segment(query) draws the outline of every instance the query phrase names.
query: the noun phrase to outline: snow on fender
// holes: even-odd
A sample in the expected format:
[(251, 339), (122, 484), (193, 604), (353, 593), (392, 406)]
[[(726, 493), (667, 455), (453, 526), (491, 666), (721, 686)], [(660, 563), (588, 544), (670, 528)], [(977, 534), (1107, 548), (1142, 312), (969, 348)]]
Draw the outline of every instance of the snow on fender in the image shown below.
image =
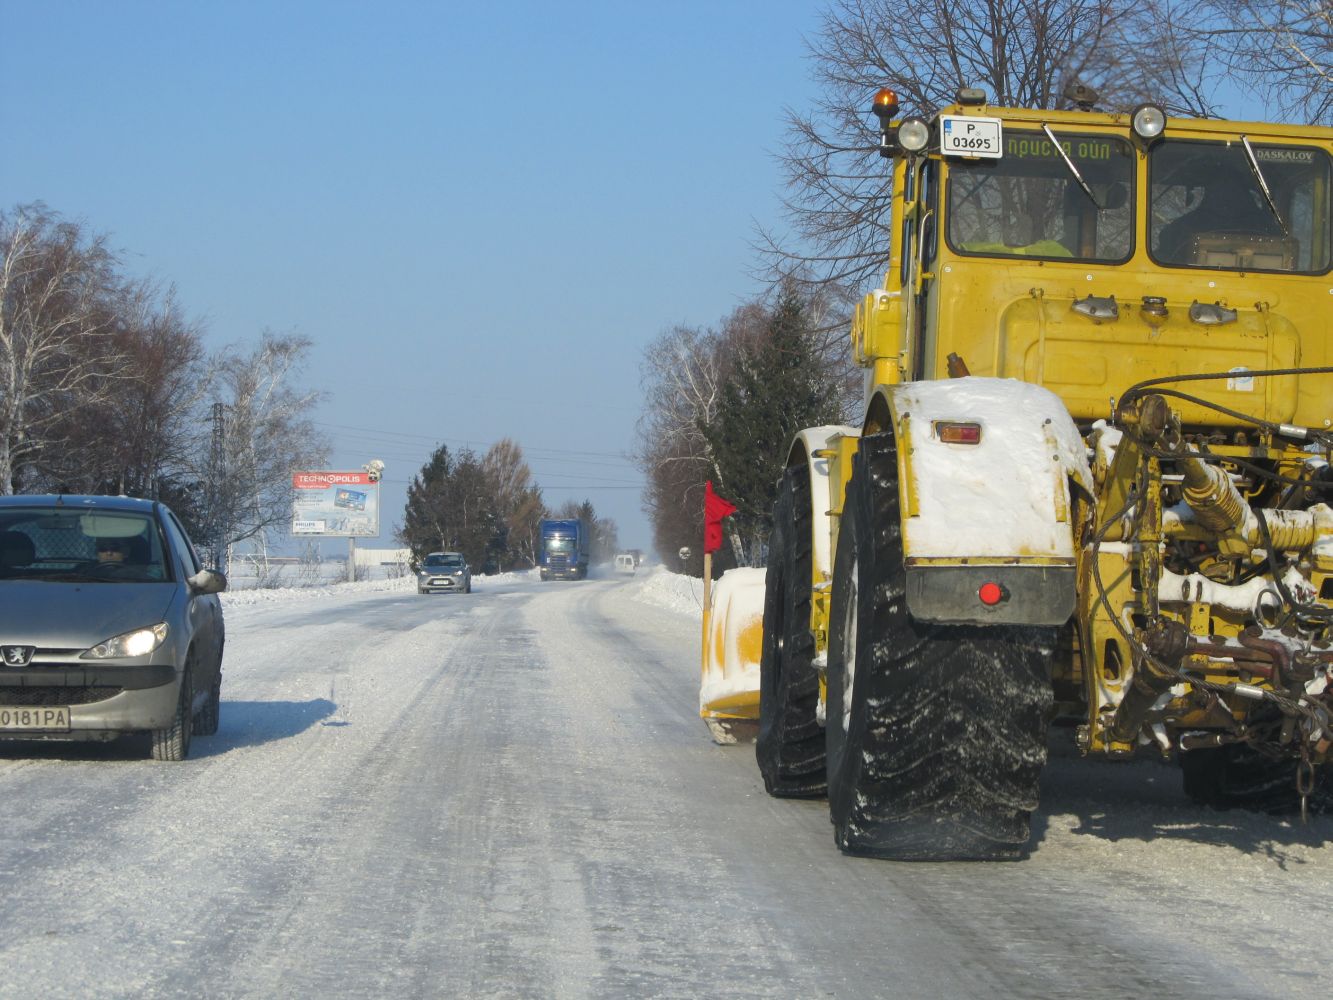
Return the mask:
[(726, 571), (712, 587), (711, 607), (705, 609), (700, 700), (700, 711), (718, 743), (735, 743), (737, 730), (757, 722), (759, 715), (760, 663), (766, 570), (760, 568), (742, 568)]

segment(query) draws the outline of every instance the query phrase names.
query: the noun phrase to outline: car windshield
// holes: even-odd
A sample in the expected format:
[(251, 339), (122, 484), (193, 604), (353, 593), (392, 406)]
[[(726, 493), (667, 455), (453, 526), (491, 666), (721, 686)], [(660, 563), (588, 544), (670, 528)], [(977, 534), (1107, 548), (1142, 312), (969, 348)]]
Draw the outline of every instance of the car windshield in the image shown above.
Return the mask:
[(150, 514), (36, 507), (32, 508), (6, 508), (0, 515), (0, 580), (129, 583), (159, 582), (169, 579), (160, 535)]
[(1312, 148), (1264, 145), (1239, 141), (1209, 142), (1166, 139), (1151, 148), (1149, 163), (1151, 224), (1150, 254), (1160, 263), (1172, 266), (1207, 267), (1240, 270), (1322, 272), (1329, 270), (1333, 236), (1333, 213), (1330, 209), (1330, 158), (1324, 151)]
[(953, 161), (949, 167), (947, 239), (957, 253), (990, 256), (1013, 256), (1090, 261), (1120, 261), (1128, 258), (1132, 249), (1132, 191), (1133, 151), (1127, 142), (1115, 137), (1058, 133), (1062, 150), (1077, 170), (1078, 178), (1045, 134), (1010, 130), (1004, 137), (1004, 156), (994, 159)]
[(572, 540), (564, 537), (555, 537), (553, 536), (546, 539), (545, 544), (547, 551), (554, 552), (567, 552), (572, 550)]
[(464, 563), (463, 558), (459, 555), (431, 555), (426, 557), (424, 565), (431, 568), (460, 568)]

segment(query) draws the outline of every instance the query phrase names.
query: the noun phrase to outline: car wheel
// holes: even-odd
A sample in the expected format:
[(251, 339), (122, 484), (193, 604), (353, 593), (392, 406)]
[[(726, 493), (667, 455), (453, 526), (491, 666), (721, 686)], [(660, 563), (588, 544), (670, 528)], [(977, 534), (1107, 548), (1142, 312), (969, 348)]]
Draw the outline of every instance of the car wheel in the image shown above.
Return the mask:
[(208, 700), (203, 708), (194, 716), (193, 734), (197, 736), (210, 736), (215, 734), (218, 730), (220, 718), (220, 697), (221, 673), (220, 668), (210, 687)]
[(186, 759), (190, 748), (193, 719), (191, 709), (193, 698), (192, 667), (188, 659), (180, 681), (177, 704), (172, 722), (166, 728), (151, 730), (152, 750), (152, 759), (166, 761), (182, 761)]
[(470, 579), (465, 585), (464, 589), (464, 593), (470, 594), (472, 589)]

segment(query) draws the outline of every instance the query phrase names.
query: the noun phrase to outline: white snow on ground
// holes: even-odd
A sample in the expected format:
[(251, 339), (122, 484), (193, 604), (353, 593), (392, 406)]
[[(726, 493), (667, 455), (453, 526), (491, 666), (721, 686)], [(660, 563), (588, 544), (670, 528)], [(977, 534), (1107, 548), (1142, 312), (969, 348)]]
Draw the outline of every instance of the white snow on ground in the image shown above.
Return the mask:
[[(818, 914), (898, 896), (927, 919), (1032, 958), (1032, 995), (1061, 995), (1059, 976), (1093, 961), (1125, 971), (1085, 996), (1201, 995), (1160, 959), (1178, 946), (1192, 963), (1216, 954), (1255, 977), (1220, 996), (1326, 996), (1321, 928), (1333, 875), (1333, 818), (1297, 819), (1199, 809), (1184, 799), (1178, 767), (1147, 756), (1124, 764), (1080, 759), (1068, 728), (1053, 732), (1029, 860), (1014, 865), (899, 866), (838, 856), (822, 804), (767, 799), (751, 752), (713, 746), (703, 721), (689, 718), (697, 693), (701, 581), (654, 567), (627, 579), (593, 573), (597, 588), (538, 584), (531, 572), (475, 578), (473, 599), (419, 600), (441, 614), (414, 617), (401, 629), (378, 621), (417, 601), (411, 577), (274, 589), (237, 588), (227, 594), (229, 640), (221, 737), (201, 740), (187, 767), (131, 760), (113, 747), (76, 747), (0, 759), (0, 791), (13, 803), (0, 844), (0, 890), (10, 901), (9, 939), (0, 945), (0, 1000), (33, 996), (401, 996), (447, 994), (447, 979), (411, 980), (414, 973), (461, 977), (456, 995), (508, 995), (502, 979), (483, 992), (469, 975), (497, 968), (512, 940), (557, 955), (606, 954), (636, 975), (670, 974), (671, 945), (682, 942), (686, 960), (709, 961), (710, 913), (761, 912), (760, 929), (774, 927), (775, 900), (791, 890)], [(564, 840), (570, 817), (611, 800), (581, 798), (580, 788), (642, 781), (652, 754), (679, 764), (656, 773), (655, 794), (623, 797), (580, 845), (602, 878), (618, 864), (621, 839), (653, 817), (666, 789), (695, 784), (701, 817), (729, 808), (737, 826), (735, 853), (692, 839), (656, 842), (652, 854), (713, 875), (699, 884), (626, 860), (627, 883), (580, 879)], [(596, 739), (565, 739), (565, 790), (532, 811), (486, 813), (495, 801), (543, 801), (531, 782), (563, 772), (530, 770), (531, 740), (476, 736), (489, 730), (506, 734), (510, 714), (540, 735), (539, 719), (503, 685), (532, 680), (563, 707), (556, 720), (587, 712)], [(827, 958), (800, 952), (802, 915), (777, 921), (776, 950), (741, 934), (722, 941), (757, 976)], [(635, 674), (637, 659), (599, 636), (559, 627), (571, 612), (595, 601), (651, 655), (652, 669)], [(665, 932), (660, 951), (632, 951), (651, 936), (650, 920), (602, 919), (639, 883), (662, 895)], [(73, 893), (33, 892), (33, 871), (56, 872)], [(788, 996), (769, 979), (738, 980), (735, 993)], [(593, 995), (644, 995), (663, 981), (642, 978)], [(461, 915), (413, 891), (458, 893)], [(422, 753), (448, 765), (434, 779), (412, 763)], [(1107, 927), (1118, 929), (1119, 956), (1098, 952)], [(621, 773), (605, 763), (635, 753), (639, 769)], [(1152, 966), (1132, 946), (1137, 920)], [(81, 841), (88, 814), (98, 817), (97, 837)], [(599, 965), (563, 967), (576, 983)], [(494, 773), (499, 796), (471, 776)], [(469, 959), (433, 969), (429, 955)], [(505, 590), (520, 593), (512, 603), (484, 599)]]
[[(254, 586), (253, 580), (236, 575), (229, 577), (229, 590), (222, 595), (224, 608), (323, 599), (369, 593), (398, 591), (409, 593), (415, 589), (415, 579), (410, 576), (350, 582), (330, 582), (262, 588)], [(660, 566), (655, 566), (624, 582), (629, 597), (641, 602), (686, 615), (700, 616), (702, 612), (702, 580), (669, 571)], [(539, 580), (536, 569), (473, 577), (473, 591)], [(592, 576), (601, 575), (596, 567)]]
[(702, 615), (702, 597), (703, 583), (702, 579), (671, 572), (660, 566), (652, 568), (646, 575), (634, 581), (634, 591), (630, 596), (641, 602), (684, 614), (698, 617)]
[[(353, 582), (330, 582), (284, 587), (259, 588), (243, 578), (229, 577), (229, 590), (222, 595), (223, 608), (298, 601), (380, 592), (399, 591), (409, 593), (415, 591), (415, 578), (410, 576), (396, 578), (376, 579)], [(473, 589), (478, 590), (488, 586), (498, 586), (537, 579), (535, 570), (473, 577)]]
[[(352, 582), (325, 582), (287, 586), (257, 587), (253, 580), (239, 575), (229, 576), (229, 589), (220, 597), (225, 608), (232, 608), (356, 596), (360, 594), (387, 592), (412, 593), (416, 587), (414, 577), (383, 578)], [(697, 619), (702, 615), (702, 579), (668, 571), (663, 566), (654, 566), (629, 579), (621, 578), (626, 596), (639, 602)], [(536, 569), (473, 577), (473, 590), (477, 591), (539, 581)], [(593, 578), (609, 575), (610, 571), (596, 566), (592, 573)]]

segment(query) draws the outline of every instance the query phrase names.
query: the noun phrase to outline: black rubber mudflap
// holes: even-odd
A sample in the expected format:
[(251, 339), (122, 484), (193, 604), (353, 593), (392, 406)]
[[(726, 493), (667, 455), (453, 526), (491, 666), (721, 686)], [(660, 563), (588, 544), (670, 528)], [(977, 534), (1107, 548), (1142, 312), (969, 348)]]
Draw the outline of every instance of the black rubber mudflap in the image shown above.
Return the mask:
[[(1053, 629), (1002, 627), (944, 627), (914, 621), (907, 611), (898, 503), (897, 463), (892, 436), (883, 433), (862, 438), (842, 519), (835, 573), (828, 680), (828, 750), (830, 811), (839, 848), (849, 853), (905, 860), (1006, 860), (1025, 856), (1046, 748), (1047, 715), (1052, 698), (1048, 669), (1058, 633)], [(844, 713), (850, 666), (855, 667), (848, 712)]]
[(784, 473), (775, 505), (766, 582), (761, 662), (760, 718), (755, 755), (768, 792), (777, 797), (819, 798), (827, 792), (824, 733), (816, 718), (820, 685), (813, 664), (815, 645), (810, 629), (812, 556), (809, 480), (805, 467), (796, 467)]

